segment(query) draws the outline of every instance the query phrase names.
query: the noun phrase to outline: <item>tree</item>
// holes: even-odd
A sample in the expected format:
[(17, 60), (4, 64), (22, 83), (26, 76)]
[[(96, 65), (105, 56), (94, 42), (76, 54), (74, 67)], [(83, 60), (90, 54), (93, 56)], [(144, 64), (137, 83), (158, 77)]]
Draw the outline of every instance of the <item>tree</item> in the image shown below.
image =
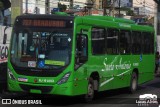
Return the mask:
[(62, 12), (66, 11), (67, 7), (65, 4), (58, 3), (58, 7), (60, 12)]
[(10, 8), (11, 6), (11, 2), (8, 0), (0, 0), (0, 5), (1, 7), (0, 8), (4, 10)]
[(1, 10), (3, 17), (4, 15), (4, 10), (5, 10), (11, 7), (11, 2), (8, 0), (0, 0), (0, 12)]
[(129, 9), (127, 12), (127, 15), (132, 16), (134, 16), (135, 15), (133, 11), (134, 10)]
[(152, 0), (154, 1), (158, 4), (160, 4), (160, 0)]
[(0, 10), (3, 10), (4, 6), (2, 1), (0, 1)]

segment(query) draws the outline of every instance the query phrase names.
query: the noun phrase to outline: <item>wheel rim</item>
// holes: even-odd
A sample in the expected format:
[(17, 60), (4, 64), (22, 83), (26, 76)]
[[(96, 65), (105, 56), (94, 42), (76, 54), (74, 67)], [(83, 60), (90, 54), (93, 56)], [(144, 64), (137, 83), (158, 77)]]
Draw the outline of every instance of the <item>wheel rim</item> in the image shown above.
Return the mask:
[(90, 101), (91, 100), (93, 99), (94, 93), (93, 85), (90, 83), (88, 85), (88, 92), (86, 96), (86, 99)]
[(136, 90), (137, 86), (137, 81), (136, 77), (133, 77), (132, 84), (132, 89), (135, 90)]
[(90, 83), (88, 86), (88, 94), (89, 96), (93, 96), (93, 87)]

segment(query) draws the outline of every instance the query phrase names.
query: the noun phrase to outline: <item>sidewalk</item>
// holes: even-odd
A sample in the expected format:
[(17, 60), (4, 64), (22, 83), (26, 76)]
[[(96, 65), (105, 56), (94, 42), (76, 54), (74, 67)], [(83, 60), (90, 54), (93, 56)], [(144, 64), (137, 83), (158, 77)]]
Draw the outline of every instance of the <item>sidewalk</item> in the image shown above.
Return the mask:
[(156, 77), (160, 77), (160, 67), (158, 67), (157, 75), (156, 73), (155, 75)]

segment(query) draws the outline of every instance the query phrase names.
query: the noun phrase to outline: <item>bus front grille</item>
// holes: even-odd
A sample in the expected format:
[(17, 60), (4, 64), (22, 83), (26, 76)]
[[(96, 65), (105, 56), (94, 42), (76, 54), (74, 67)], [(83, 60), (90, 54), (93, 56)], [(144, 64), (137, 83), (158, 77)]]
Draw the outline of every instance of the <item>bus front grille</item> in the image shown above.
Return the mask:
[(30, 90), (34, 89), (35, 90), (39, 90), (43, 93), (47, 93), (51, 91), (53, 88), (52, 86), (36, 86), (28, 85), (20, 84), (20, 86), (24, 91), (29, 92), (30, 92)]

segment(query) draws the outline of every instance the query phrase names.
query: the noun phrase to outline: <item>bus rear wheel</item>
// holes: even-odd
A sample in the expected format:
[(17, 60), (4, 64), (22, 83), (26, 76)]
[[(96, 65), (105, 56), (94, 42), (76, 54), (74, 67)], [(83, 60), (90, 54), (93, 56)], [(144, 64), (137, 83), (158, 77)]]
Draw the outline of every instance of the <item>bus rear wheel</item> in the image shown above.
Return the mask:
[(88, 81), (87, 94), (85, 96), (85, 102), (89, 102), (93, 100), (94, 96), (94, 83), (93, 78), (90, 77)]
[(130, 89), (129, 88), (130, 93), (134, 93), (137, 89), (138, 85), (138, 77), (136, 72), (133, 72), (131, 76)]

